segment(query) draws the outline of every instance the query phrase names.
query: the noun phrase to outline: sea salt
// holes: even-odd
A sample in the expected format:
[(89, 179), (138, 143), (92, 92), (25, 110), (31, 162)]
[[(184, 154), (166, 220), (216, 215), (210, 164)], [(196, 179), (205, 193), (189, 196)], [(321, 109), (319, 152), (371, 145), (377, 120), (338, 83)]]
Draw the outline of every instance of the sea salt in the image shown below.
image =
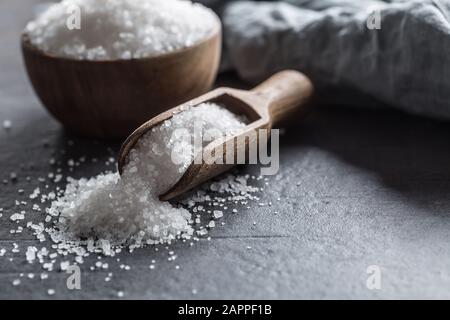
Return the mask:
[(215, 219), (219, 219), (219, 218), (223, 217), (223, 212), (219, 210), (215, 210), (213, 213), (213, 215)]
[(29, 246), (27, 249), (26, 254), (26, 259), (28, 262), (29, 263), (33, 263), (36, 258), (36, 254), (38, 251), (38, 249), (37, 248), (33, 246)]
[(13, 250), (12, 248), (11, 252), (16, 253), (20, 252), (19, 246), (15, 243), (13, 243)]
[(14, 182), (17, 181), (17, 174), (15, 172), (11, 172), (10, 175), (10, 180)]
[(34, 189), (33, 193), (29, 195), (30, 200), (31, 199), (35, 199), (39, 196), (40, 192), (40, 188), (39, 187), (35, 189)]
[[(70, 179), (63, 196), (55, 200), (47, 210), (49, 215), (58, 217), (56, 227), (50, 231), (53, 242), (80, 243), (87, 244), (89, 251), (100, 251), (107, 255), (114, 255), (110, 246), (129, 245), (131, 250), (144, 244), (169, 243), (177, 238), (188, 239), (193, 235), (191, 212), (182, 207), (175, 206), (167, 202), (159, 201), (158, 196), (167, 190), (178, 181), (193, 161), (195, 149), (189, 135), (200, 122), (204, 134), (212, 135), (211, 131), (219, 131), (222, 135), (231, 134), (246, 125), (242, 119), (219, 105), (210, 103), (205, 103), (195, 107), (189, 107), (150, 131), (140, 139), (134, 149), (130, 151), (127, 163), (121, 176), (117, 173), (102, 174), (90, 179)], [(219, 218), (224, 214), (220, 211), (215, 211), (214, 217)], [(79, 239), (89, 239), (84, 242)]]
[(60, 263), (60, 268), (62, 271), (66, 271), (69, 267), (70, 266), (70, 262), (68, 261), (64, 261)]
[(23, 220), (25, 217), (25, 215), (20, 213), (14, 213), (14, 214), (10, 216), (10, 220), (14, 221)]
[[(211, 35), (217, 19), (212, 11), (201, 5), (190, 1), (178, 0), (65, 0), (52, 5), (35, 19), (27, 24), (25, 31), (29, 36), (31, 43), (43, 51), (59, 56), (77, 59), (100, 60), (128, 59), (152, 56), (169, 52), (192, 45)], [(68, 28), (67, 22), (76, 12), (75, 8), (80, 8), (79, 27)]]
[(3, 128), (6, 130), (10, 130), (12, 127), (12, 122), (9, 120), (4, 120), (3, 123)]

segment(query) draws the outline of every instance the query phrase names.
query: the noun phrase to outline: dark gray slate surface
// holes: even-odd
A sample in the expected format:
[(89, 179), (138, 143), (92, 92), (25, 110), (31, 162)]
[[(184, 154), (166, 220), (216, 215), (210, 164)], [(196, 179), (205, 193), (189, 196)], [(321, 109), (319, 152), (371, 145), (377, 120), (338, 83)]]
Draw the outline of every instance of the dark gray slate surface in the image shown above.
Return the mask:
[[(2, 0), (0, 6), (0, 121), (9, 118), (14, 124), (9, 133), (0, 128), (0, 180), (7, 179), (12, 170), (20, 176), (16, 183), (0, 184), (0, 207), (4, 208), (0, 222), (0, 246), (7, 249), (5, 256), (0, 258), (0, 298), (48, 298), (47, 289), (52, 288), (57, 292), (52, 298), (115, 298), (119, 289), (125, 292), (125, 298), (436, 298), (450, 298), (450, 174), (450, 125), (388, 111), (359, 111), (343, 108), (317, 108), (304, 122), (289, 130), (282, 138), (280, 175), (271, 178), (261, 195), (261, 203), (274, 202), (272, 207), (252, 204), (250, 209), (241, 208), (238, 215), (226, 214), (223, 220), (226, 224), (213, 230), (210, 241), (204, 239), (192, 247), (180, 242), (172, 247), (178, 257), (175, 262), (167, 261), (168, 254), (164, 246), (157, 252), (150, 248), (120, 255), (120, 263), (114, 259), (101, 259), (110, 263), (109, 271), (89, 271), (96, 258), (88, 258), (82, 269), (82, 291), (69, 291), (66, 287), (67, 273), (53, 271), (48, 280), (27, 279), (26, 274), (43, 272), (38, 265), (25, 262), (25, 247), (37, 243), (28, 230), (19, 235), (9, 234), (14, 225), (8, 218), (14, 211), (14, 199), (26, 199), (16, 191), (22, 187), (27, 195), (40, 184), (37, 177), (44, 177), (52, 169), (47, 160), (52, 156), (64, 163), (70, 158), (85, 155), (101, 159), (98, 163), (85, 163), (72, 174), (77, 177), (93, 175), (107, 168), (103, 162), (117, 151), (117, 145), (79, 139), (64, 132), (57, 122), (48, 116), (32, 92), (23, 69), (18, 42), (20, 31), (31, 14), (31, 1)], [(372, 291), (366, 288), (366, 268), (371, 265), (379, 265), (382, 271), (381, 289)], [(19, 286), (13, 287), (11, 281), (19, 277), (19, 273), (25, 273)], [(37, 221), (39, 214), (28, 210), (27, 219)], [(19, 245), (21, 253), (11, 253), (13, 241)], [(121, 262), (131, 266), (131, 271), (125, 271), (118, 267)], [(153, 258), (157, 260), (155, 271), (147, 268)], [(110, 282), (103, 281), (108, 272), (115, 274)], [(241, 172), (256, 172), (258, 168), (242, 168)]]

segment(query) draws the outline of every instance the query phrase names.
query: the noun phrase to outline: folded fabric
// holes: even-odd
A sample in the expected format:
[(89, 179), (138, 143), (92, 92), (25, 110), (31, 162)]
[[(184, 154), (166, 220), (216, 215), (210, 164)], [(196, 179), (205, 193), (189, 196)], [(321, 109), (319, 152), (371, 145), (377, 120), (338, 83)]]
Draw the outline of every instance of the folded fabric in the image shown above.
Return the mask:
[(219, 11), (223, 20), (226, 58), (228, 67), (235, 69), (243, 79), (253, 82), (257, 82), (277, 71), (289, 68), (300, 70), (310, 76), (318, 89), (320, 95), (336, 102), (361, 106), (372, 105), (376, 101), (413, 113), (441, 119), (450, 119), (450, 8), (450, 1), (399, 1), (299, 0), (264, 2), (260, 1), (224, 1), (204, 0), (203, 2)]

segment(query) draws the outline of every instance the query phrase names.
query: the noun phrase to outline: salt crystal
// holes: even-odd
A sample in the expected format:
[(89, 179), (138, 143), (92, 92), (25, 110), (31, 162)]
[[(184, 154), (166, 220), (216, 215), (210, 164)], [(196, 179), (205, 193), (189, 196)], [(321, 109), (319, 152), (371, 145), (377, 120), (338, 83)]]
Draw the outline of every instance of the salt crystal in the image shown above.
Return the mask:
[(9, 120), (4, 120), (3, 123), (3, 128), (6, 130), (10, 130), (12, 127), (12, 122)]
[(49, 271), (52, 271), (53, 269), (53, 263), (44, 263), (42, 266), (43, 268)]
[(30, 247), (27, 247), (26, 255), (26, 259), (28, 262), (29, 263), (33, 263), (36, 258), (36, 254), (38, 251), (38, 249), (37, 248), (33, 246), (28, 246)]
[(219, 219), (219, 218), (223, 217), (223, 212), (219, 210), (214, 210), (213, 213), (213, 215), (215, 219)]
[(40, 193), (40, 189), (39, 187), (35, 189), (34, 190), (32, 194), (30, 194), (29, 198), (32, 199), (33, 199), (37, 198)]
[(11, 250), (13, 253), (17, 253), (20, 252), (19, 247), (16, 243), (13, 243), (13, 249)]
[(11, 172), (10, 175), (10, 180), (14, 182), (15, 181), (17, 180), (17, 174), (15, 172)]
[(15, 221), (19, 220), (23, 220), (25, 218), (24, 214), (16, 213), (14, 213), (14, 214), (10, 216), (10, 220)]
[(69, 267), (70, 266), (70, 262), (68, 261), (64, 261), (60, 263), (60, 268), (62, 271), (66, 271)]

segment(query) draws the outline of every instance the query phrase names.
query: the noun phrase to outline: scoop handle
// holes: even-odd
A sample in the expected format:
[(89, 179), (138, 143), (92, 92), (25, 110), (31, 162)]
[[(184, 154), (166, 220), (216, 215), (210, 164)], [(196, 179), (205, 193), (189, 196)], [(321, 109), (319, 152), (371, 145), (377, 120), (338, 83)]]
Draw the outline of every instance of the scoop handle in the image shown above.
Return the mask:
[(268, 111), (272, 125), (283, 120), (292, 113), (302, 111), (308, 107), (308, 103), (314, 92), (314, 88), (309, 78), (300, 72), (292, 70), (286, 70), (277, 73), (250, 91), (268, 101)]

